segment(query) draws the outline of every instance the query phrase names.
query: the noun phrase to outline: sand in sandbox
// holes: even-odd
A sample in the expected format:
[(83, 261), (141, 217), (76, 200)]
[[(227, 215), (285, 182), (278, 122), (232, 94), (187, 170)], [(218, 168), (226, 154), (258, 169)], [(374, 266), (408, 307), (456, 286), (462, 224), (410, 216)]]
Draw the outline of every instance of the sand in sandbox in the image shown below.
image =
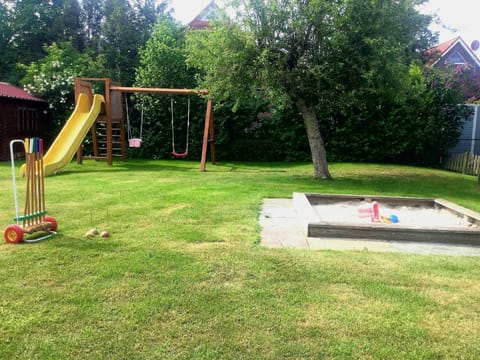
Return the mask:
[[(393, 206), (379, 202), (378, 201), (380, 216), (389, 217), (394, 214), (398, 219), (398, 224), (391, 224), (391, 226), (423, 227), (434, 228), (454, 227), (455, 228), (476, 228), (477, 226), (473, 225), (463, 218), (456, 215), (444, 209), (427, 208), (403, 206)], [(320, 221), (330, 223), (337, 222), (343, 223), (374, 224), (369, 217), (361, 217), (358, 210), (360, 206), (368, 204), (362, 201), (347, 201), (331, 204), (320, 204), (312, 205), (318, 215)]]

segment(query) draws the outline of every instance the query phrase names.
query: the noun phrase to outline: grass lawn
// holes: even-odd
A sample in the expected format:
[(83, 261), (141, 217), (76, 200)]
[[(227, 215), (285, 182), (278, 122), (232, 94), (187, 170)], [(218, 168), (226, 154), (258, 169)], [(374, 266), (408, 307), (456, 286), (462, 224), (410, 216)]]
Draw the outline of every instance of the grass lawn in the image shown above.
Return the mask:
[[(317, 251), (261, 248), (259, 244), (258, 214), (264, 197), (291, 197), (294, 191), (441, 197), (480, 212), (480, 193), (476, 189), (476, 178), (435, 170), (396, 166), (333, 164), (330, 169), (335, 180), (330, 182), (313, 181), (311, 164), (222, 163), (216, 166), (208, 164), (206, 173), (199, 173), (197, 161), (141, 161), (117, 162), (111, 168), (102, 162), (87, 161), (82, 167), (72, 162), (61, 174), (46, 179), (47, 211), (59, 221), (59, 235), (37, 244), (0, 244), (0, 359), (309, 359), (328, 358), (353, 359), (475, 359), (480, 353), (480, 269), (478, 257), (430, 256), (399, 253), (374, 253), (366, 251)], [(14, 212), (10, 163), (0, 163), (0, 228), (11, 225)], [(111, 238), (83, 236), (92, 227), (109, 231)], [(17, 179), (20, 199), (25, 195), (25, 179)]]

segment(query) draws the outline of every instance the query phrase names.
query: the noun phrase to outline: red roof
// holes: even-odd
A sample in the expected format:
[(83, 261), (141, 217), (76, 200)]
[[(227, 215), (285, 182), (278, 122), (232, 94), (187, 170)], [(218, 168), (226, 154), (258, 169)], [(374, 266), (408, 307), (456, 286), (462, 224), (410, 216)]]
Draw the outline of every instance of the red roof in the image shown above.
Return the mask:
[(211, 24), (210, 20), (215, 19), (216, 15), (217, 12), (219, 8), (217, 4), (216, 4), (214, 0), (213, 0), (188, 24), (190, 28), (195, 29), (193, 30), (209, 28)]
[(0, 82), (0, 98), (10, 98), (15, 99), (32, 101), (41, 102), (47, 102), (44, 100), (33, 96), (27, 92), (17, 87), (10, 84), (4, 82)]
[(459, 36), (457, 37), (442, 43), (438, 45), (431, 49), (433, 51), (435, 51), (442, 55), (453, 45), (461, 38)]
[(461, 38), (457, 37), (452, 39), (435, 46), (427, 50), (426, 53), (430, 58), (428, 60), (426, 64), (427, 66), (431, 66), (435, 65), (438, 60)]
[(459, 43), (471, 57), (474, 62), (475, 62), (477, 66), (480, 66), (480, 60), (467, 44), (463, 40), (460, 36), (444, 42), (438, 45), (427, 50), (426, 52), (430, 57), (426, 64), (428, 66), (433, 66), (445, 55), (458, 43)]

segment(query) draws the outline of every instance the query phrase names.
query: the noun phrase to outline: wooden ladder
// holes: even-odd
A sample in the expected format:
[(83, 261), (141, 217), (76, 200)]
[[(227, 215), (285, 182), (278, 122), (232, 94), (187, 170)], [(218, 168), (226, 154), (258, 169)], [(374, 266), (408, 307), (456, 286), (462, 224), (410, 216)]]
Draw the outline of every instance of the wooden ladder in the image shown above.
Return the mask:
[[(107, 160), (107, 127), (105, 115), (100, 115), (95, 122), (91, 129), (93, 148), (93, 159), (98, 160)], [(126, 160), (125, 128), (122, 119), (112, 120), (112, 156)]]

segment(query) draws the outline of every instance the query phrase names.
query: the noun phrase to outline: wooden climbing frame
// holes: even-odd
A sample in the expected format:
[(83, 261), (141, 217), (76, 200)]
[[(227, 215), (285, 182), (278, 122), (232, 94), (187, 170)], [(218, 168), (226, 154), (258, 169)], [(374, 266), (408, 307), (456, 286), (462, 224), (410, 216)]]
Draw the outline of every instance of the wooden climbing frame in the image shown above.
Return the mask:
[[(124, 130), (123, 108), (121, 99), (123, 93), (145, 93), (156, 94), (179, 95), (208, 95), (208, 90), (157, 88), (125, 87), (114, 83), (108, 78), (75, 78), (75, 98), (77, 99), (80, 93), (85, 93), (92, 97), (92, 81), (99, 81), (104, 83), (105, 93), (105, 107), (104, 116), (106, 127), (106, 157), (102, 158), (107, 160), (110, 166), (113, 162), (113, 156), (112, 123), (116, 121), (122, 124), (121, 128)], [(208, 148), (210, 151), (210, 156), (212, 164), (216, 163), (215, 154), (215, 148), (213, 118), (213, 105), (212, 100), (208, 99), (207, 104), (201, 158), (200, 171), (205, 172)], [(127, 148), (124, 131), (121, 136), (122, 160), (126, 160), (126, 148)], [(94, 150), (98, 148), (98, 140), (92, 128), (92, 139)], [(77, 162), (82, 163), (82, 152), (80, 148), (77, 152)], [(94, 154), (94, 158), (101, 159), (98, 154)]]

